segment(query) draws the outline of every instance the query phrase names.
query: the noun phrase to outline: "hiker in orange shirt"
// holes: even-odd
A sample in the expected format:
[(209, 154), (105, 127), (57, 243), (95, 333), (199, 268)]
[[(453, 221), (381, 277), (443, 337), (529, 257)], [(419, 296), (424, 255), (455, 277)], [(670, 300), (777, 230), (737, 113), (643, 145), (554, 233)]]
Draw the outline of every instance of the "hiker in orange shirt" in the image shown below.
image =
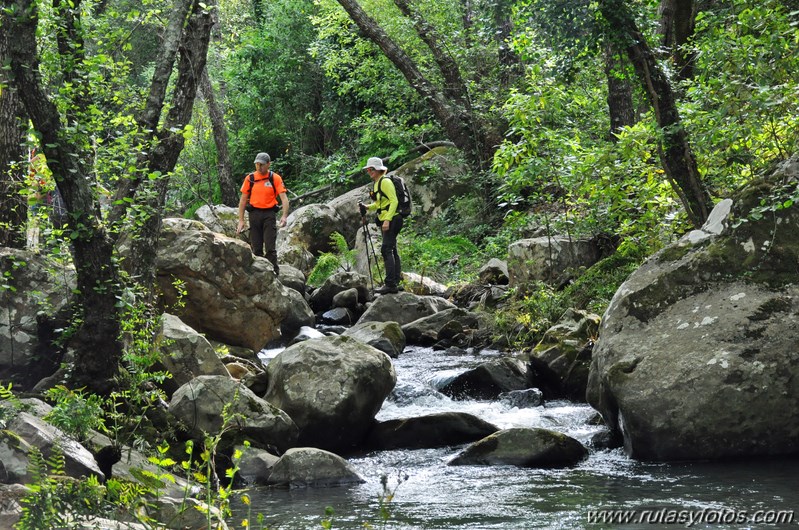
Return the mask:
[(237, 234), (244, 230), (244, 211), (249, 212), (250, 234), (250, 242), (253, 254), (257, 256), (264, 256), (273, 264), (276, 276), (279, 272), (276, 247), (277, 229), (277, 210), (282, 208), (282, 215), (279, 222), (279, 227), (285, 227), (289, 209), (289, 202), (282, 177), (269, 169), (271, 164), (271, 159), (268, 153), (257, 153), (255, 160), (256, 171), (246, 176), (240, 190), (242, 194), (239, 205)]

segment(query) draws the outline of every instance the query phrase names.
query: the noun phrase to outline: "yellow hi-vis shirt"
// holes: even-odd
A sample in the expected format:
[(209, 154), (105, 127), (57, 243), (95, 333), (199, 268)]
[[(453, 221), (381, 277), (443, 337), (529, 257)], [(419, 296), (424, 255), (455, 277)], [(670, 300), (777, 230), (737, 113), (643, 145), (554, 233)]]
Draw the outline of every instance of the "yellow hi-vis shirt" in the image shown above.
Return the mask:
[(396, 214), (399, 203), (394, 184), (392, 180), (384, 175), (374, 183), (373, 190), (375, 197), (375, 202), (366, 207), (370, 210), (377, 210), (379, 221), (392, 220)]

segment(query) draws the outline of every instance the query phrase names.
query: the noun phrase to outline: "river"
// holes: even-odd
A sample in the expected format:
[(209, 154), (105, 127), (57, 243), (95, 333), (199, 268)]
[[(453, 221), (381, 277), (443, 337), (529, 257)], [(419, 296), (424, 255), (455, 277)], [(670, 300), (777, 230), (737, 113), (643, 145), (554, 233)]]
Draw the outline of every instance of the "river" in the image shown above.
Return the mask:
[[(620, 450), (592, 450), (588, 458), (575, 467), (564, 469), (526, 469), (509, 466), (447, 466), (447, 462), (460, 451), (459, 447), (437, 449), (384, 451), (348, 459), (366, 482), (355, 486), (312, 489), (278, 490), (257, 487), (250, 491), (252, 514), (263, 513), (269, 529), (319, 529), (327, 506), (333, 508), (332, 528), (345, 529), (364, 528), (367, 522), (372, 528), (413, 529), (477, 529), (481, 530), (641, 528), (799, 528), (799, 491), (799, 459), (776, 459), (714, 463), (655, 464), (632, 461)], [(394, 362), (398, 379), (396, 388), (377, 415), (378, 420), (417, 416), (453, 410), (471, 413), (500, 427), (543, 427), (564, 433), (586, 443), (601, 429), (592, 423), (595, 413), (588, 405), (564, 401), (548, 402), (543, 406), (523, 409), (513, 408), (500, 402), (454, 401), (434, 390), (436, 382), (491, 358), (492, 353), (450, 355), (427, 348), (409, 347)], [(393, 496), (385, 505), (387, 517), (381, 517), (380, 498), (385, 497), (383, 481)]]

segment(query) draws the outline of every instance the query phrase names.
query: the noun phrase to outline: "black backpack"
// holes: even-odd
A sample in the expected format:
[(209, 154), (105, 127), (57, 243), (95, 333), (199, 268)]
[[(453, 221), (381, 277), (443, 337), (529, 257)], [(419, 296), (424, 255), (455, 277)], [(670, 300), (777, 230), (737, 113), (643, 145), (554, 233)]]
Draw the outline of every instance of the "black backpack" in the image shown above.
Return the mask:
[[(397, 197), (399, 202), (397, 210), (401, 217), (406, 218), (411, 215), (412, 207), (412, 201), (410, 193), (403, 178), (395, 174), (390, 174), (383, 177), (391, 179), (395, 187)], [(379, 183), (378, 185), (378, 191), (385, 196)]]

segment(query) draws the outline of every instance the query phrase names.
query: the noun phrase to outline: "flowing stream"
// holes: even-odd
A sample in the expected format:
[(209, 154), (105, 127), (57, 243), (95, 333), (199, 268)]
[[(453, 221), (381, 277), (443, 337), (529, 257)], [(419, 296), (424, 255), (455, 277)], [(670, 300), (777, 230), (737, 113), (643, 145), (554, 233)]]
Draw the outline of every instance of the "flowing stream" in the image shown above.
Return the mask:
[[(327, 506), (333, 508), (332, 528), (347, 529), (364, 528), (366, 522), (373, 528), (412, 529), (482, 529), (685, 528), (799, 528), (799, 490), (799, 459), (782, 459), (712, 463), (657, 464), (636, 462), (626, 457), (621, 450), (593, 451), (583, 463), (568, 469), (526, 469), (510, 466), (447, 466), (447, 462), (459, 452), (460, 446), (437, 449), (381, 451), (348, 460), (367, 482), (359, 485), (333, 488), (283, 490), (256, 488), (250, 492), (252, 514), (263, 513), (269, 529), (319, 529)], [(428, 348), (410, 347), (394, 362), (398, 383), (377, 416), (378, 421), (449, 411), (468, 412), (501, 427), (541, 427), (559, 431), (586, 443), (600, 429), (591, 423), (596, 413), (588, 405), (561, 401), (534, 408), (516, 409), (500, 402), (454, 401), (434, 390), (436, 381), (466, 370), (491, 358), (491, 351), (475, 355), (451, 355)], [(387, 506), (389, 517), (381, 517), (379, 500), (384, 491), (383, 481), (394, 494)]]

